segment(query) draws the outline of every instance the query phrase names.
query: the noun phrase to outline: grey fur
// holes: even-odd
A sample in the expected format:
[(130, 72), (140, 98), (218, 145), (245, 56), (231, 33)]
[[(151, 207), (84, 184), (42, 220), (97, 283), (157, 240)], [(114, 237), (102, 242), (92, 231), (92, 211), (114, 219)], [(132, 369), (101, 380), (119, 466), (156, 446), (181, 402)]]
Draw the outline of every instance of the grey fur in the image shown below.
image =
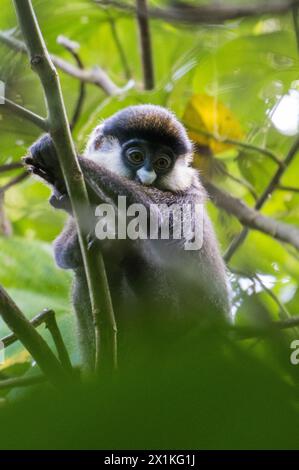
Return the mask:
[[(104, 240), (99, 243), (106, 267), (117, 323), (125, 322), (130, 319), (143, 317), (147, 320), (157, 314), (171, 319), (194, 319), (205, 322), (229, 319), (230, 310), (229, 291), (226, 271), (209, 217), (204, 210), (203, 245), (199, 251), (185, 251), (183, 244), (184, 240)], [(206, 200), (205, 192), (196, 173), (192, 173), (192, 179), (188, 188), (180, 191), (171, 191), (150, 186), (146, 187), (126, 177), (114, 173), (89, 158), (79, 157), (79, 161), (93, 204), (108, 202), (116, 205), (119, 194), (127, 197), (127, 204), (142, 203), (148, 210), (152, 204), (165, 204), (169, 206), (176, 204), (204, 204)], [(61, 268), (74, 270), (75, 276), (73, 292), (73, 303), (77, 315), (79, 331), (83, 332), (81, 346), (84, 361), (91, 364), (93, 360), (94, 348), (94, 335), (86, 280), (83, 268), (74, 219), (70, 215), (70, 219), (54, 244), (56, 262)], [(58, 163), (53, 161), (53, 145), (49, 137), (43, 137), (44, 141), (33, 145), (30, 158), (26, 159), (29, 166), (55, 189), (51, 204), (59, 208), (60, 195), (66, 193)], [(51, 147), (51, 168), (47, 163), (47, 147)], [(184, 141), (188, 158), (191, 144)], [(169, 123), (169, 130), (172, 124), (177, 133), (176, 121), (173, 116), (174, 123)], [(62, 209), (69, 211), (63, 198)], [(138, 110), (134, 109), (134, 119), (138, 119)], [(159, 220), (163, 220), (163, 213), (158, 212)], [(156, 115), (156, 129), (159, 117)]]

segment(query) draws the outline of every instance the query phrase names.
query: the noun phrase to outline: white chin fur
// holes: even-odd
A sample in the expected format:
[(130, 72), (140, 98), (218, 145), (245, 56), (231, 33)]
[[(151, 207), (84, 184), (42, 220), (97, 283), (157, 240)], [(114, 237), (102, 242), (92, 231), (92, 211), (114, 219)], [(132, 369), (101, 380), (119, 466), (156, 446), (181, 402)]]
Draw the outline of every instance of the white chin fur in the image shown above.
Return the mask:
[(185, 159), (178, 159), (175, 164), (173, 168), (167, 175), (160, 179), (159, 186), (162, 189), (169, 190), (174, 192), (179, 191), (184, 191), (188, 189), (197, 179), (197, 172), (193, 167), (189, 167)]

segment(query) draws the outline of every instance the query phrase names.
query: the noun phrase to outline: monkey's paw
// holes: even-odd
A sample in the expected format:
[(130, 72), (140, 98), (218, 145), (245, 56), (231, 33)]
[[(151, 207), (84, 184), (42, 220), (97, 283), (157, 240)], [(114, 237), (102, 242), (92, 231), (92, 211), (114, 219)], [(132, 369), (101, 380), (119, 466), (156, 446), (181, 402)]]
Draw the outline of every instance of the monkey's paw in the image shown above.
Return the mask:
[(49, 134), (43, 136), (30, 147), (29, 154), (28, 156), (24, 157), (23, 161), (30, 172), (38, 176), (58, 190), (61, 194), (65, 192), (65, 188), (63, 178), (58, 159), (56, 150)]

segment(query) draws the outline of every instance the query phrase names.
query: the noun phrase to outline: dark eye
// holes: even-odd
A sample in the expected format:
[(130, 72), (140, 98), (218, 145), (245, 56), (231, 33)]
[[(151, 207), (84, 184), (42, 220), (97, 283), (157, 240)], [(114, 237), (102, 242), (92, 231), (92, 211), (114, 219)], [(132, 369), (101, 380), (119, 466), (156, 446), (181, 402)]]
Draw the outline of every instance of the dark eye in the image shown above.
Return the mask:
[(144, 160), (144, 154), (142, 150), (138, 148), (131, 148), (126, 151), (126, 156), (128, 160), (132, 163), (137, 165), (142, 163)]
[(171, 158), (167, 155), (163, 155), (158, 158), (157, 159), (154, 164), (156, 168), (160, 170), (164, 170), (168, 169), (171, 165)]

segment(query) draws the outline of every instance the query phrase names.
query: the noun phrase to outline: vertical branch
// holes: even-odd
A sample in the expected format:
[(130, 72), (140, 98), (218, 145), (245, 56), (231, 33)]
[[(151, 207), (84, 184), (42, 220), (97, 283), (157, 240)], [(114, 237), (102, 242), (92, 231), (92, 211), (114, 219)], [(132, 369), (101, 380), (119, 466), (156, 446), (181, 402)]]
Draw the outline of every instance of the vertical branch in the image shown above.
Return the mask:
[[(61, 45), (67, 49), (75, 60), (77, 65), (80, 70), (84, 70), (84, 65), (82, 61), (78, 52), (79, 47), (80, 47), (78, 43), (71, 41), (67, 38), (61, 35), (57, 39), (57, 43)], [(73, 130), (79, 119), (81, 114), (85, 98), (86, 93), (85, 91), (86, 87), (86, 83), (84, 81), (80, 81), (78, 98), (75, 107), (72, 118), (70, 124), (70, 129)]]
[(43, 316), (45, 319), (46, 326), (51, 334), (60, 360), (61, 364), (66, 371), (71, 372), (72, 369), (72, 365), (70, 360), (69, 355), (62, 337), (60, 330), (56, 321), (55, 314), (54, 310), (46, 310)]
[(68, 122), (62, 95), (58, 74), (49, 55), (30, 0), (14, 0), (16, 10), (19, 22), (25, 41), (31, 65), (38, 75), (44, 90), (48, 111), (48, 121), (49, 131), (54, 142), (70, 199), (75, 220), (91, 302), (92, 316), (94, 320), (97, 341), (96, 346), (96, 354), (97, 360), (96, 367), (100, 366), (99, 358), (111, 362), (112, 357), (107, 357), (111, 350), (111, 343), (107, 345), (107, 351), (103, 350), (107, 343), (100, 341), (102, 333), (99, 329), (101, 320), (109, 328), (114, 317), (107, 279), (101, 254), (99, 262), (92, 252), (88, 247), (87, 234), (94, 230), (91, 224), (93, 214), (89, 203), (87, 191), (84, 180), (78, 161)]
[(137, 21), (139, 34), (140, 51), (142, 63), (143, 71), (143, 75), (144, 87), (146, 90), (150, 90), (154, 88), (154, 75), (152, 55), (152, 51), (150, 31), (149, 25), (147, 4), (147, 0), (136, 0)]
[(111, 31), (112, 36), (114, 40), (119, 56), (121, 62), (123, 67), (126, 79), (129, 80), (131, 79), (131, 73), (127, 59), (126, 55), (117, 32), (115, 21), (114, 17), (111, 14), (109, 10), (107, 10), (107, 13)]

